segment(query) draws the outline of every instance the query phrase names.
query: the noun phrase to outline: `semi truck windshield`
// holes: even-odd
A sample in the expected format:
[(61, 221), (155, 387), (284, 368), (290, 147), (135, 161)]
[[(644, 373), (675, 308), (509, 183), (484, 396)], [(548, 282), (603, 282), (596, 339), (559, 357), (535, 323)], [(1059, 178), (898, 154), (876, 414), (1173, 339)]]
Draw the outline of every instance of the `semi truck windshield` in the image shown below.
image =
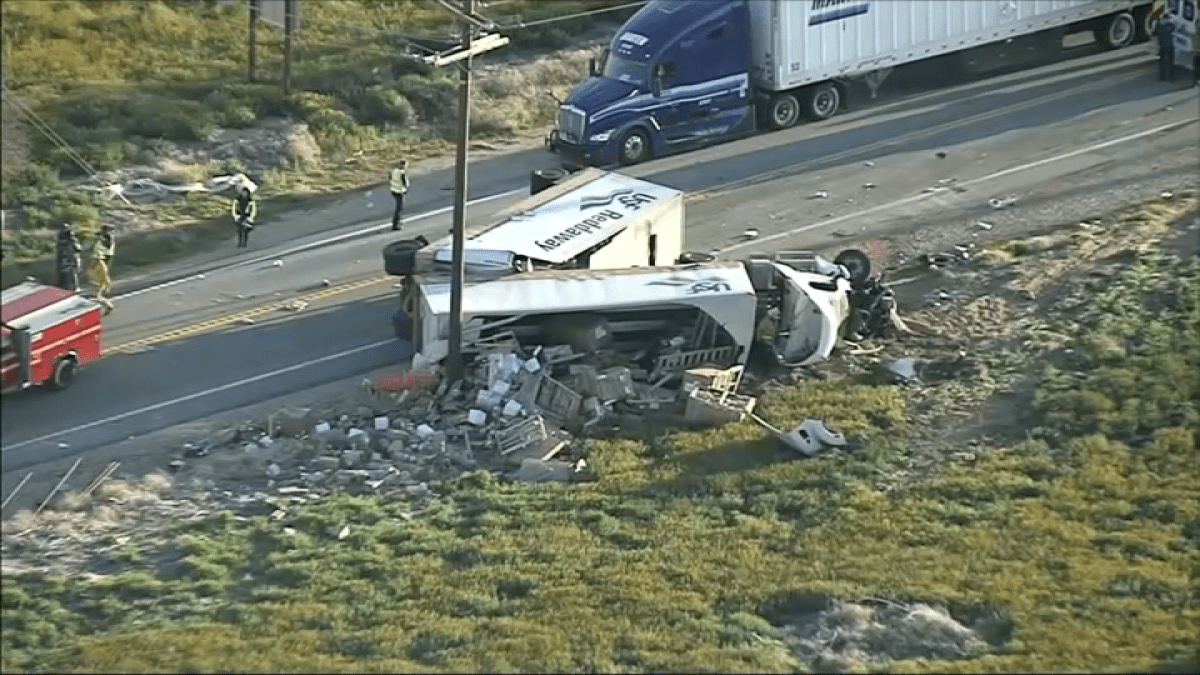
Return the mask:
[(635, 86), (643, 90), (647, 89), (648, 74), (648, 67), (644, 64), (614, 53), (610, 53), (605, 60), (603, 72), (603, 76)]

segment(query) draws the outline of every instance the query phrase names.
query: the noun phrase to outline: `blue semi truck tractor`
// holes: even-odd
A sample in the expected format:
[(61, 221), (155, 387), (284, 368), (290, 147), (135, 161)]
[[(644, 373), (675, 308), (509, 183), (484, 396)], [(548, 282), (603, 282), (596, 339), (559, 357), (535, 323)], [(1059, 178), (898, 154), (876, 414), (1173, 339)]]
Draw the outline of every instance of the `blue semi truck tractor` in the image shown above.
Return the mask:
[(560, 105), (547, 148), (576, 162), (595, 165), (627, 165), (752, 132), (759, 128), (786, 129), (802, 119), (817, 121), (832, 117), (844, 104), (847, 83), (858, 78), (874, 93), (893, 67), (1034, 34), (1092, 32), (1100, 45), (1113, 50), (1150, 36), (1152, 0), (651, 0), (618, 30), (601, 59), (590, 64), (590, 74)]

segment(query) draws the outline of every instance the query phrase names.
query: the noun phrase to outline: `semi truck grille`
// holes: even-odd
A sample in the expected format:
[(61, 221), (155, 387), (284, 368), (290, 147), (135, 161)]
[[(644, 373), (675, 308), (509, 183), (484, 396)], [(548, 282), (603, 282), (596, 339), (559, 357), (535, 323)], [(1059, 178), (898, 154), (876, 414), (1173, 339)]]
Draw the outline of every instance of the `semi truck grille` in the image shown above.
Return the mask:
[(576, 143), (580, 143), (584, 140), (585, 126), (585, 116), (583, 112), (572, 106), (565, 105), (560, 107), (557, 120), (557, 126), (560, 134), (566, 142)]

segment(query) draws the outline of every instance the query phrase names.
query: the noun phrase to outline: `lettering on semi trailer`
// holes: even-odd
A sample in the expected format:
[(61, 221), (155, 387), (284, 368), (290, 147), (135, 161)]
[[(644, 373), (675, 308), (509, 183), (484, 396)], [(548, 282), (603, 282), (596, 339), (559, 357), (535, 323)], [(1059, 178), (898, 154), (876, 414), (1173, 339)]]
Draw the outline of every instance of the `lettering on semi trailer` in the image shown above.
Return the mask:
[[(561, 245), (577, 237), (599, 231), (602, 223), (623, 218), (626, 214), (611, 208), (595, 214), (567, 228), (551, 237), (536, 241), (537, 245), (544, 251), (552, 251)], [(629, 194), (615, 194), (616, 200), (629, 211), (637, 211), (644, 204), (656, 201), (657, 197), (644, 193), (631, 193)], [(581, 210), (587, 207), (594, 207), (600, 205), (596, 201), (589, 199), (581, 200)]]
[(871, 0), (812, 0), (811, 14), (807, 25), (812, 26), (866, 14), (869, 10)]

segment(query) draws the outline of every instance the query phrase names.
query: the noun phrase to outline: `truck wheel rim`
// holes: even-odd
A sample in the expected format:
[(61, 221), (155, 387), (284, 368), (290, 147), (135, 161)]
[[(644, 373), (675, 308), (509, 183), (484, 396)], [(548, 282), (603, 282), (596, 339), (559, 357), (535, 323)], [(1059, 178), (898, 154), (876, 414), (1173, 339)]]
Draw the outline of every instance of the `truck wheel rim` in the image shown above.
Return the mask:
[(813, 104), (814, 110), (821, 118), (830, 116), (835, 112), (838, 101), (837, 93), (831, 89), (824, 89), (816, 94)]
[(640, 159), (645, 149), (645, 145), (641, 136), (637, 134), (632, 134), (624, 141), (623, 148), (625, 159), (630, 161)]
[(774, 122), (779, 126), (785, 126), (791, 123), (797, 115), (797, 110), (796, 106), (791, 100), (783, 99), (776, 103), (773, 110), (774, 114)]
[(1133, 30), (1133, 26), (1132, 22), (1124, 18), (1120, 18), (1112, 23), (1110, 28), (1109, 35), (1110, 41), (1115, 45), (1124, 45), (1130, 40)]

